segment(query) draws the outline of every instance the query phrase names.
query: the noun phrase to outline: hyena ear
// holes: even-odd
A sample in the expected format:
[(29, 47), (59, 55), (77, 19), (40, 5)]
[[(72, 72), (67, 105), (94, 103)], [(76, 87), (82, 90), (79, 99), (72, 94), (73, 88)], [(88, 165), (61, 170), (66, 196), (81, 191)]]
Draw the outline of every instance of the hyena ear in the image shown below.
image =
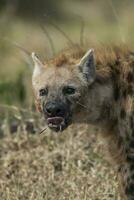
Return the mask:
[(33, 77), (34, 77), (41, 74), (42, 73), (44, 69), (44, 65), (39, 59), (37, 55), (33, 52), (32, 52), (31, 56), (33, 60), (34, 64)]
[(90, 51), (89, 49), (85, 55), (84, 55), (80, 61), (80, 63), (78, 65), (81, 72), (83, 73), (84, 77), (88, 82), (88, 83), (92, 83), (94, 80), (96, 75), (96, 71), (95, 67), (96, 68), (94, 53), (94, 49), (90, 49)]

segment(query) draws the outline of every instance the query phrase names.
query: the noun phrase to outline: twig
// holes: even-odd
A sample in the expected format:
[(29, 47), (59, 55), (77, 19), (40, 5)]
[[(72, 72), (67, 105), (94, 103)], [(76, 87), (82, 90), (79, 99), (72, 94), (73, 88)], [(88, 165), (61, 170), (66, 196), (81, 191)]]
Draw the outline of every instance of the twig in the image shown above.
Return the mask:
[(80, 45), (82, 45), (83, 47), (84, 43), (84, 33), (85, 25), (84, 21), (82, 17), (80, 17), (81, 19), (81, 23), (80, 36)]
[(26, 64), (27, 62), (29, 66), (32, 66), (30, 56), (31, 58), (31, 52), (30, 52), (21, 45), (15, 41), (13, 41), (10, 39), (6, 37), (1, 37), (1, 39), (6, 41), (10, 43), (12, 45), (20, 50), (24, 53), (25, 56), (26, 54)]
[[(57, 30), (63, 35), (70, 44), (72, 46), (74, 46), (74, 43), (73, 42), (67, 34), (57, 25), (49, 18), (49, 23)], [(48, 19), (48, 15), (44, 15), (45, 19), (47, 17)]]
[(45, 27), (42, 25), (40, 25), (41, 28), (46, 36), (48, 40), (52, 51), (52, 54), (54, 57), (55, 53), (55, 49), (54, 44), (50, 35), (47, 31)]
[(119, 29), (122, 42), (125, 43), (125, 37), (123, 33), (122, 34), (123, 30), (122, 32), (122, 26), (121, 26), (118, 14), (113, 4), (112, 0), (108, 0), (108, 2), (111, 7), (113, 11), (113, 13), (115, 17), (115, 18), (117, 21)]
[(31, 54), (28, 50), (23, 47), (18, 43), (9, 39), (10, 38), (5, 37), (3, 38), (2, 39), (9, 42), (13, 45), (18, 48), (22, 51), (28, 56), (31, 56)]
[(44, 129), (39, 132), (39, 134), (41, 134), (48, 129), (47, 128), (46, 126)]

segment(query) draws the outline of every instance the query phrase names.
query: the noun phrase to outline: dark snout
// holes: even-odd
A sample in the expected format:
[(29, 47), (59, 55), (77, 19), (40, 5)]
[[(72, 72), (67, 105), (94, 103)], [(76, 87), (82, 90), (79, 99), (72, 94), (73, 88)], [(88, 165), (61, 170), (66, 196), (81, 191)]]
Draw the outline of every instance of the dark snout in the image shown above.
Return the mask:
[(43, 107), (44, 114), (47, 121), (48, 126), (55, 131), (61, 131), (65, 129), (65, 127), (67, 127), (69, 120), (69, 108), (66, 104), (59, 101), (49, 101), (51, 102), (47, 102)]
[(50, 117), (59, 116), (64, 116), (64, 115), (66, 111), (66, 106), (62, 103), (58, 102), (54, 101), (56, 102), (52, 101), (54, 102), (49, 102), (44, 106), (44, 110), (46, 114)]

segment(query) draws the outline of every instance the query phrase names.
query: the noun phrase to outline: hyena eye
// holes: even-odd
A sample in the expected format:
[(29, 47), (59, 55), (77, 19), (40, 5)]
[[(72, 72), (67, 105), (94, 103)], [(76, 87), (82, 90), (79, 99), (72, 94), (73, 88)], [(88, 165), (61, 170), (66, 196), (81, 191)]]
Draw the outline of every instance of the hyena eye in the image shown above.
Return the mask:
[(48, 93), (48, 89), (46, 88), (42, 89), (39, 90), (39, 95), (42, 96), (46, 96)]
[(63, 92), (65, 95), (73, 95), (75, 93), (76, 89), (72, 87), (68, 86), (69, 87), (64, 87)]

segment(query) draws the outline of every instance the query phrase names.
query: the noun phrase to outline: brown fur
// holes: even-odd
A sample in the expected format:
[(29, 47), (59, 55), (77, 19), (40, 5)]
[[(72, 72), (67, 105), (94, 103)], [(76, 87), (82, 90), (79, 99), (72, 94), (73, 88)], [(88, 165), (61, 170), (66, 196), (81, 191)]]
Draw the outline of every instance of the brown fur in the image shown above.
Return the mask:
[[(34, 91), (38, 107), (41, 112), (42, 108), (42, 101), (45, 102), (51, 99), (58, 98), (58, 101), (65, 101), (65, 99), (61, 92), (61, 88), (68, 84), (73, 83), (77, 88), (77, 93), (68, 99), (72, 103), (71, 105), (73, 110), (75, 122), (83, 123), (84, 122), (89, 124), (91, 123), (101, 127), (103, 131), (102, 137), (105, 138), (107, 144), (107, 148), (116, 166), (120, 178), (123, 198), (127, 200), (134, 200), (134, 53), (124, 46), (116, 47), (103, 47), (95, 49), (96, 65), (96, 78), (92, 84), (88, 84), (78, 69), (77, 65), (82, 57), (85, 53), (86, 49), (77, 46), (72, 49), (66, 50), (62, 52), (57, 56), (46, 63), (44, 67), (44, 72), (33, 78), (33, 83)], [(50, 95), (42, 100), (38, 94), (39, 89), (49, 85), (50, 91)]]
[[(100, 47), (95, 48), (95, 52), (97, 64), (97, 68), (99, 69), (103, 67), (105, 70), (105, 67), (114, 63), (120, 59), (121, 59), (129, 60), (129, 57), (134, 56), (134, 54), (132, 51), (128, 50), (127, 46), (122, 45), (120, 46), (115, 46), (111, 47), (107, 46), (103, 47), (100, 46)], [(79, 60), (85, 54), (87, 50), (87, 48), (81, 48), (80, 46), (76, 46), (76, 47), (70, 49), (66, 49), (64, 50), (55, 57), (47, 62), (47, 64), (52, 64), (58, 67), (60, 67), (64, 65), (64, 64), (69, 65), (77, 64)]]

